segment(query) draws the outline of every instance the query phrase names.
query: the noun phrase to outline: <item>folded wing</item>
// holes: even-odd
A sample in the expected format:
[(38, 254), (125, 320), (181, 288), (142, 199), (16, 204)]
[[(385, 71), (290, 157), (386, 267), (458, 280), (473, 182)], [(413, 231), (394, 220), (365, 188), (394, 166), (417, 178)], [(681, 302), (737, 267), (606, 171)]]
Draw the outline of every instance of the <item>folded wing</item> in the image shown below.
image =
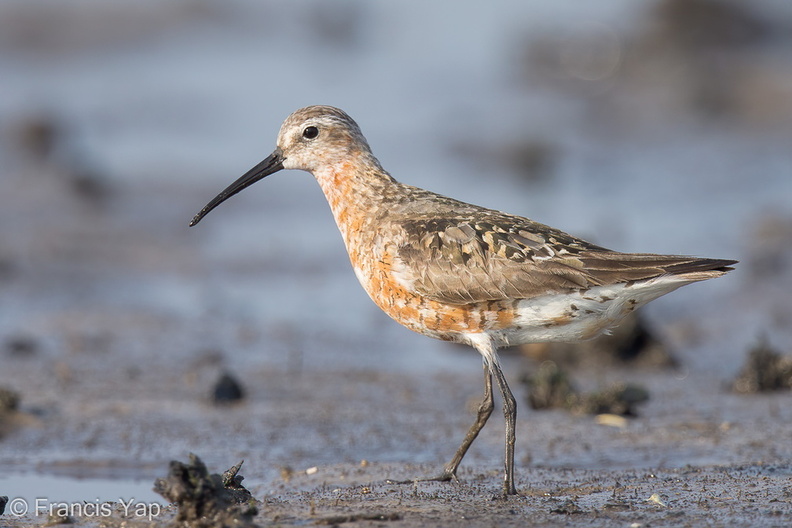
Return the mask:
[(550, 293), (580, 290), (601, 285), (640, 281), (667, 274), (679, 275), (692, 282), (723, 275), (735, 261), (668, 255), (619, 253), (589, 243), (560, 231), (527, 219), (492, 211), (488, 216), (472, 218), (414, 218), (401, 223), (403, 244), (398, 247), (393, 269), (403, 284), (422, 296), (450, 304), (460, 304), (507, 299), (526, 299)]

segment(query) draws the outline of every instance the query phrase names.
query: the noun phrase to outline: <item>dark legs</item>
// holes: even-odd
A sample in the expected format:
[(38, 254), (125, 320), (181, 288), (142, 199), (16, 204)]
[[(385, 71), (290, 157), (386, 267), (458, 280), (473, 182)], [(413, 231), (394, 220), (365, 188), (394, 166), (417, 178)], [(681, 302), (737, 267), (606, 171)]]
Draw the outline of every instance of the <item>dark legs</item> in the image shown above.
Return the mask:
[(496, 360), (491, 366), (503, 399), (503, 411), (505, 419), (506, 438), (505, 455), (504, 495), (510, 495), (516, 494), (514, 482), (514, 459), (515, 437), (516, 415), (516, 401), (510, 389), (499, 365)]
[(431, 480), (447, 481), (452, 479), (456, 479), (456, 472), (461, 462), (469, 448), (489, 418), (494, 408), (492, 388), (492, 376), (485, 363), (484, 369), (485, 385), (484, 397), (478, 408), (476, 420), (468, 431), (462, 443), (455, 453), (452, 459), (444, 468), (441, 474)]
[(505, 495), (512, 495), (516, 494), (514, 482), (514, 458), (516, 415), (516, 402), (498, 362), (493, 348), (492, 355), (484, 354), (485, 386), (484, 397), (478, 408), (476, 420), (468, 431), (462, 443), (455, 453), (452, 459), (438, 476), (418, 480), (429, 480), (448, 481), (456, 478), (456, 472), (463, 458), (492, 413), (494, 406), (493, 402), (492, 377), (494, 376), (503, 401), (503, 411), (505, 419), (505, 434), (506, 438), (505, 449), (505, 472), (503, 490)]

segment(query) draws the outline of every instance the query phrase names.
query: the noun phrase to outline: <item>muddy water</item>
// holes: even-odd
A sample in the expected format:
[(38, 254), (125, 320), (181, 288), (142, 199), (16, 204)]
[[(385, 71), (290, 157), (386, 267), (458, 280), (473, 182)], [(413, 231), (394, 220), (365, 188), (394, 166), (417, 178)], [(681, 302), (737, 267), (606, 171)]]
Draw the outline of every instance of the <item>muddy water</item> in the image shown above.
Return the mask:
[[(390, 7), (347, 2), (340, 17), (313, 4), (291, 7), (242, 2), (232, 6), (146, 3), (100, 10), (90, 1), (69, 8), (20, 2), (0, 6), (1, 123), (0, 171), (0, 384), (20, 395), (19, 413), (0, 422), (0, 496), (62, 500), (155, 500), (150, 487), (171, 461), (196, 453), (217, 473), (244, 459), (245, 483), (263, 503), (257, 522), (291, 524), (331, 521), (342, 514), (364, 525), (360, 512), (389, 514), (390, 524), (449, 524), (465, 517), (472, 524), (522, 525), (630, 523), (786, 526), (792, 522), (789, 463), (792, 416), (788, 393), (737, 396), (726, 388), (760, 334), (786, 353), (792, 352), (789, 311), (792, 180), (788, 122), (789, 43), (773, 25), (749, 45), (752, 61), (740, 62), (746, 49), (727, 41), (723, 52), (745, 76), (726, 79), (740, 90), (727, 94), (715, 115), (695, 102), (712, 87), (698, 77), (670, 77), (662, 65), (707, 52), (670, 49), (646, 35), (650, 15), (615, 1), (585, 14), (595, 25), (537, 3), (486, 10), (460, 9), (448, 25), (446, 8), (421, 5), (421, 18)], [(470, 423), (481, 388), (480, 361), (473, 352), (411, 334), (379, 313), (355, 281), (323, 197), (308, 174), (279, 173), (219, 208), (196, 229), (186, 223), (208, 199), (270, 151), (281, 119), (295, 108), (312, 102), (343, 106), (358, 120), (384, 165), (401, 180), (485, 205), (527, 215), (621, 250), (696, 254), (743, 260), (737, 271), (723, 279), (685, 288), (647, 308), (647, 318), (681, 361), (677, 371), (583, 363), (571, 373), (579, 387), (590, 391), (617, 379), (647, 386), (652, 399), (621, 429), (596, 424), (593, 417), (528, 410), (518, 378), (537, 365), (511, 354), (503, 360), (520, 402), (517, 455), (519, 499), (492, 503), (501, 467), (502, 419), (495, 415), (465, 460), (459, 485), (388, 486), (384, 481), (429, 473), (448, 459)], [(573, 79), (576, 35), (607, 50), (614, 33), (621, 49), (615, 73), (590, 81)], [(212, 386), (224, 371), (236, 376), (246, 393), (241, 403), (220, 407), (211, 402)], [(41, 515), (17, 521), (3, 514), (2, 523), (42, 524)], [(765, 17), (784, 7), (768, 3), (758, 12)], [(103, 23), (85, 25), (84, 8)], [(474, 20), (479, 32), (459, 32)]]

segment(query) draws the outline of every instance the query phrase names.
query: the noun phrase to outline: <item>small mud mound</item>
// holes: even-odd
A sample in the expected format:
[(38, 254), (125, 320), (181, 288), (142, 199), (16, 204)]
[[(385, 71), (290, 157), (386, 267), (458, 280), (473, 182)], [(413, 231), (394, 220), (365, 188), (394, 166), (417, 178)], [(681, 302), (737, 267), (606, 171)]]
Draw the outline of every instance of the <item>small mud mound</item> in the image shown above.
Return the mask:
[(524, 376), (523, 381), (529, 389), (527, 397), (530, 407), (536, 410), (558, 408), (570, 408), (577, 397), (577, 392), (567, 374), (554, 361), (544, 361), (533, 376)]
[(761, 342), (749, 351), (746, 362), (731, 386), (735, 392), (744, 394), (780, 390), (787, 390), (792, 388), (792, 356), (784, 356), (772, 348), (765, 342)]
[(16, 416), (19, 404), (19, 396), (16, 392), (4, 387), (0, 387), (0, 439), (14, 426), (14, 417)]
[(188, 465), (178, 461), (171, 461), (168, 477), (156, 479), (153, 490), (170, 502), (177, 504), (178, 512), (175, 520), (178, 525), (194, 528), (213, 528), (236, 527), (252, 528), (256, 526), (252, 521), (257, 512), (255, 501), (248, 490), (241, 485), (243, 478), (238, 473), (242, 463), (232, 467), (222, 475), (210, 474), (204, 464), (196, 455), (191, 454)]
[(637, 416), (636, 406), (649, 400), (649, 392), (642, 386), (630, 384), (617, 383), (601, 391), (580, 395), (572, 408), (574, 412), (599, 415), (604, 414), (610, 414), (624, 416)]
[(243, 400), (245, 396), (245, 392), (240, 382), (234, 376), (229, 373), (223, 373), (216, 382), (212, 391), (212, 402), (217, 405), (233, 404)]
[(535, 375), (523, 377), (523, 381), (528, 387), (528, 403), (534, 410), (561, 408), (580, 414), (611, 414), (625, 416), (637, 416), (636, 406), (649, 400), (649, 392), (642, 386), (617, 383), (601, 391), (589, 393), (579, 393), (565, 372), (552, 361), (544, 361)]
[(0, 386), (0, 415), (7, 413), (11, 413), (16, 411), (18, 407), (19, 401), (19, 397), (17, 393), (9, 389), (4, 388)]

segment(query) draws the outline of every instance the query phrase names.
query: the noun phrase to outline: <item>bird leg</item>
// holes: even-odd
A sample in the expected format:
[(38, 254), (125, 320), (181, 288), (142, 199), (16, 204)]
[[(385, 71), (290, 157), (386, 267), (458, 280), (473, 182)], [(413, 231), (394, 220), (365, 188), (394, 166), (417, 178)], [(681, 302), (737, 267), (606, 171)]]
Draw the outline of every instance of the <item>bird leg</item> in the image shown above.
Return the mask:
[[(514, 459), (516, 416), (516, 401), (499, 364), (495, 355), (493, 362), (485, 359), (484, 367), (485, 375), (485, 386), (484, 397), (479, 406), (476, 419), (468, 431), (462, 443), (452, 458), (439, 475), (420, 478), (410, 481), (399, 481), (395, 483), (409, 483), (419, 481), (444, 481), (457, 480), (456, 472), (462, 460), (475, 439), (486, 423), (494, 408), (492, 385), (492, 377), (495, 377), (503, 402), (503, 412), (505, 420), (505, 471), (503, 489), (504, 495), (516, 495), (514, 480)], [(484, 357), (489, 359), (489, 355)]]
[(492, 381), (492, 375), (486, 364), (484, 365), (485, 377), (484, 399), (480, 402), (477, 413), (476, 420), (469, 429), (462, 443), (455, 453), (452, 459), (444, 468), (441, 474), (431, 480), (447, 481), (452, 479), (456, 479), (456, 472), (462, 460), (470, 447), (488, 420), (494, 408), (493, 400)]
[(395, 483), (410, 483), (418, 481), (436, 481), (445, 482), (457, 479), (456, 472), (462, 460), (470, 447), (488, 420), (494, 408), (492, 385), (492, 375), (489, 369), (485, 362), (484, 369), (484, 375), (485, 387), (483, 400), (479, 404), (476, 420), (469, 429), (462, 443), (455, 453), (450, 462), (444, 466), (442, 472), (437, 475), (429, 477), (423, 477), (407, 481), (392, 481)]
[(516, 401), (509, 387), (505, 377), (496, 359), (489, 365), (493, 375), (495, 376), (503, 401), (503, 410), (505, 421), (505, 437), (506, 435), (505, 457), (504, 495), (512, 495), (516, 494), (516, 490), (514, 482), (514, 453), (515, 443), (516, 411)]

